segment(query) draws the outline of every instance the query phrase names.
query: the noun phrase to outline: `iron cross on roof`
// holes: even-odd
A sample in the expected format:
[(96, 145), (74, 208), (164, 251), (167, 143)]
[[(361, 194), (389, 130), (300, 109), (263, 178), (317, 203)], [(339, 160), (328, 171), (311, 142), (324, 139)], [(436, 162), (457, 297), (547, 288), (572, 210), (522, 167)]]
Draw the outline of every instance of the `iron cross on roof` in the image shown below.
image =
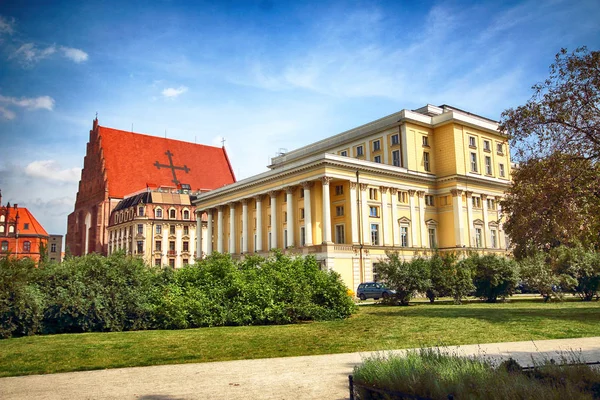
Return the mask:
[(173, 178), (172, 182), (176, 184), (174, 185), (179, 185), (180, 183), (177, 179), (176, 172), (174, 171), (178, 170), (182, 170), (187, 174), (190, 170), (185, 164), (182, 168), (182, 166), (174, 166), (172, 158), (173, 154), (169, 150), (164, 154), (168, 156), (169, 161), (169, 165), (161, 164), (157, 161), (152, 165), (156, 166), (159, 170), (161, 167), (170, 168), (173, 174)]

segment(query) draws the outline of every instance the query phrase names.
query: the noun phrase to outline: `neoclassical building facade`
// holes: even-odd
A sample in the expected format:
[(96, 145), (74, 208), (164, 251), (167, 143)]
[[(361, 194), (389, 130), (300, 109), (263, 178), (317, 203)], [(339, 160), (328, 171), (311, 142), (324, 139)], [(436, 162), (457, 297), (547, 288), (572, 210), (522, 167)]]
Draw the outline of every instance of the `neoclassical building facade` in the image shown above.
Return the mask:
[(507, 250), (507, 239), (502, 228), (502, 215), (499, 202), (510, 183), (510, 158), (507, 140), (498, 130), (497, 122), (445, 105), (439, 107), (428, 105), (416, 110), (405, 110), (274, 158), (266, 172), (200, 195), (194, 202), (198, 220), (207, 219), (206, 234), (198, 236), (196, 246), (210, 252), (226, 252), (238, 257), (251, 253), (264, 254), (276, 247), (289, 253), (314, 255), (324, 268), (337, 271), (348, 287), (355, 290), (359, 283), (376, 279), (376, 264), (384, 258), (387, 250), (398, 251), (407, 259), (434, 251), (457, 252), (477, 251), (504, 254)]

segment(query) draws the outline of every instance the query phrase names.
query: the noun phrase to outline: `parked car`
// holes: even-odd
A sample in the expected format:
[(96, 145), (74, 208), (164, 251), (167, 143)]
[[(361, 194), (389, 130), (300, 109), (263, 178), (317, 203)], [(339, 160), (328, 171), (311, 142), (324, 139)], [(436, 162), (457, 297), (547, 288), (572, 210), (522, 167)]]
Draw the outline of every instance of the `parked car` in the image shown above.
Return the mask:
[(365, 282), (358, 285), (357, 291), (357, 295), (361, 300), (365, 300), (368, 298), (372, 298), (376, 300), (380, 298), (384, 298), (385, 299), (396, 294), (396, 291), (389, 288), (382, 283), (376, 282)]

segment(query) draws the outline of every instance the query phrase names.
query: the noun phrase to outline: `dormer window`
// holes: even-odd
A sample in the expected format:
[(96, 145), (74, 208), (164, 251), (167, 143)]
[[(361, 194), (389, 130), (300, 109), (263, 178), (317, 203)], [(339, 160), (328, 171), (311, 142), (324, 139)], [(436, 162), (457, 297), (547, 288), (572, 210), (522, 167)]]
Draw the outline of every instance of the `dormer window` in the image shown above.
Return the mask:
[(169, 212), (169, 218), (172, 219), (176, 219), (176, 210), (174, 209), (170, 209)]
[(163, 218), (162, 208), (161, 210), (161, 208), (157, 208), (155, 211), (155, 217), (158, 218)]
[(189, 220), (190, 218), (190, 214), (189, 210), (184, 210), (183, 213), (183, 219), (185, 220)]
[(138, 209), (138, 216), (144, 216), (144, 206), (139, 206)]

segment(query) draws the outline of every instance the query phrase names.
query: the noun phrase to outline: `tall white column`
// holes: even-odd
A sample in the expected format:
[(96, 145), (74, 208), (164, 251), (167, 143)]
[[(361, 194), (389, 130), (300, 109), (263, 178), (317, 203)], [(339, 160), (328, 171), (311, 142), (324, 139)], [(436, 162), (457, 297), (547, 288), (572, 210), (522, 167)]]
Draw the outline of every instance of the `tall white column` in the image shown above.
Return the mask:
[(311, 188), (314, 184), (311, 182), (304, 182), (302, 183), (304, 194), (304, 208), (305, 212), (304, 216), (305, 234), (305, 246), (313, 246), (312, 225), (311, 200)]
[(294, 225), (293, 208), (294, 210), (293, 203), (293, 194), (294, 188), (289, 186), (286, 190), (286, 209), (287, 217), (286, 221), (287, 229), (287, 247), (294, 247), (294, 229), (295, 229)]
[(383, 243), (384, 246), (391, 246), (390, 240), (391, 234), (391, 225), (387, 225), (390, 221), (389, 211), (388, 206), (388, 187), (380, 187), (381, 195), (381, 207), (382, 211), (381, 220), (382, 233)]
[(484, 248), (488, 248), (491, 242), (489, 225), (488, 224), (488, 212), (487, 199), (487, 195), (483, 194), (482, 193), (481, 197), (483, 213), (484, 229), (483, 241), (484, 240), (483, 246)]
[(408, 190), (409, 200), (410, 215), (411, 223), (411, 244), (413, 247), (417, 247), (417, 227), (420, 227), (421, 224), (417, 224), (417, 221), (415, 209), (415, 204), (414, 197), (417, 191), (413, 190)]
[(455, 236), (455, 242), (458, 247), (462, 247), (464, 243), (464, 220), (463, 215), (462, 194), (462, 190), (456, 189), (452, 189), (451, 193), (453, 197), (453, 212), (454, 216)]
[(262, 195), (255, 196), (256, 206), (256, 245), (255, 252), (259, 252), (263, 251), (262, 238), (263, 233), (262, 232)]
[(207, 249), (206, 254), (207, 256), (211, 254), (212, 254), (213, 248), (213, 211), (214, 210), (210, 209), (207, 212)]
[(203, 211), (197, 211), (196, 214), (196, 258), (198, 259), (202, 259), (202, 217)]
[(277, 243), (278, 230), (277, 227), (277, 215), (278, 211), (277, 202), (277, 193), (278, 192), (274, 191), (269, 192), (271, 201), (271, 205), (270, 209), (271, 213), (271, 248), (278, 248)]
[(467, 227), (468, 237), (468, 241), (469, 247), (475, 247), (474, 236), (473, 215), (472, 192), (470, 191), (465, 192), (466, 196), (467, 208), (467, 221), (468, 225)]
[(397, 246), (399, 243), (399, 229), (397, 211), (397, 197), (398, 189), (394, 188), (390, 188), (391, 200), (391, 225), (392, 246)]
[(323, 193), (323, 218), (322, 225), (323, 243), (332, 243), (331, 226), (330, 201), (330, 197), (329, 182), (333, 179), (330, 177), (321, 177)]
[(229, 254), (235, 254), (236, 252), (236, 244), (235, 215), (235, 203), (231, 203), (229, 204), (230, 214), (230, 221), (229, 238), (229, 248), (228, 250)]
[(246, 253), (248, 253), (248, 207), (247, 200), (245, 199), (243, 200), (242, 201), (242, 247), (241, 252), (245, 254)]
[(350, 191), (350, 210), (351, 218), (352, 240), (352, 244), (359, 244), (359, 237), (358, 220), (359, 222), (358, 214), (359, 210), (357, 202), (358, 202), (357, 191), (357, 185), (354, 181), (349, 183)]
[(427, 228), (425, 222), (425, 210), (424, 195), (425, 195), (424, 191), (418, 191), (417, 193), (419, 200), (419, 217), (421, 229), (421, 241), (422, 247), (429, 247), (429, 243), (427, 241)]
[(361, 207), (362, 217), (362, 224), (363, 244), (371, 244), (370, 228), (369, 217), (370, 213), (369, 212), (368, 197), (367, 193), (368, 185), (366, 184), (360, 184)]
[(409, 168), (408, 161), (408, 151), (407, 136), (406, 125), (407, 124), (403, 123), (400, 128), (401, 150), (402, 158), (401, 163), (402, 161), (402, 167), (405, 168)]
[(217, 221), (218, 225), (217, 246), (217, 250), (219, 253), (223, 253), (223, 239), (224, 241), (223, 232), (223, 206), (219, 206), (218, 209), (218, 216)]

